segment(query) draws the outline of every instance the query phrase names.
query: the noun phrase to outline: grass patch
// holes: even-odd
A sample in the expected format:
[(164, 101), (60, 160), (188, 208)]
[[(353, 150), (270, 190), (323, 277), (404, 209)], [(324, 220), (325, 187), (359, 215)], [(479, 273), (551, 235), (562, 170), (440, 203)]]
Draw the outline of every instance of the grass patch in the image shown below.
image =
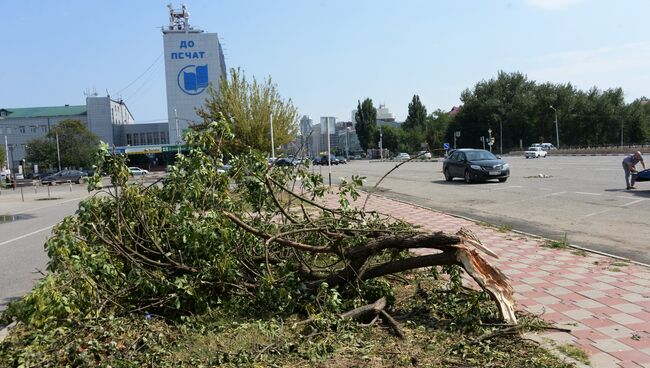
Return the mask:
[(499, 226), (498, 231), (504, 233), (506, 233), (512, 231), (512, 227), (511, 226), (506, 224), (503, 224)]
[[(215, 311), (173, 322), (139, 313), (84, 321), (65, 331), (32, 328), (20, 323), (0, 346), (0, 366), (15, 366), (20, 357), (39, 366), (137, 367), (142, 366), (171, 367), (222, 366), (297, 367), (395, 367), (399, 366), (450, 367), (471, 366), (563, 368), (571, 366), (540, 346), (509, 331), (501, 324), (494, 304), (486, 293), (462, 287), (457, 282), (459, 269), (451, 270), (438, 267), (432, 271), (414, 272), (385, 280), (395, 289), (395, 299), (387, 310), (398, 322), (405, 336), (403, 340), (397, 338), (379, 321), (367, 326), (332, 315), (313, 315), (311, 323), (298, 323), (304, 316), (270, 316), (266, 318), (248, 319)], [(548, 325), (536, 316), (519, 315), (521, 332), (538, 331)], [(40, 341), (38, 345), (31, 344), (35, 339)]]
[(573, 250), (571, 253), (575, 255), (585, 257), (587, 256), (587, 252), (583, 250), (579, 249), (575, 249), (577, 250)]
[(589, 365), (590, 363), (589, 358), (587, 353), (579, 347), (574, 345), (568, 344), (558, 345), (557, 349), (564, 354), (584, 364)]
[(569, 243), (568, 243), (566, 234), (565, 234), (563, 239), (558, 241), (559, 240), (549, 240), (545, 242), (542, 246), (547, 248), (556, 249), (565, 249), (569, 248)]

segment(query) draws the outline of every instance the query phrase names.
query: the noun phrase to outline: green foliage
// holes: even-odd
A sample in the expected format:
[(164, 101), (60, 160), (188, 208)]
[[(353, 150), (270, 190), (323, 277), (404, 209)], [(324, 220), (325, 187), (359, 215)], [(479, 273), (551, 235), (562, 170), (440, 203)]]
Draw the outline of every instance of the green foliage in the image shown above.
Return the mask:
[[(385, 296), (388, 300), (388, 311), (401, 309), (398, 288), (388, 277), (392, 272), (381, 274), (393, 261), (410, 256), (404, 249), (374, 248), (366, 245), (387, 235), (410, 237), (420, 233), (410, 225), (355, 208), (349, 201), (356, 199), (364, 178), (356, 176), (339, 184), (339, 208), (333, 209), (322, 205), (318, 199), (330, 191), (320, 175), (303, 168), (269, 167), (263, 154), (253, 150), (230, 158), (231, 169), (226, 173), (219, 172), (228, 144), (234, 137), (228, 121), (223, 118), (200, 129), (188, 131), (184, 137), (190, 148), (188, 155), (178, 155), (173, 169), (163, 181), (147, 185), (130, 180), (124, 156), (112, 155), (104, 143), (97, 152), (97, 174), (88, 181), (89, 189), (101, 190), (80, 204), (77, 213), (56, 226), (45, 246), (49, 258), (48, 273), (23, 299), (10, 304), (0, 323), (17, 322), (17, 327), (0, 346), (0, 366), (50, 367), (65, 366), (166, 367), (212, 365), (283, 365), (325, 361), (357, 342), (361, 329), (352, 321), (342, 318), (340, 313)], [(429, 309), (429, 317), (449, 319), (448, 333), (479, 333), (470, 326), (490, 320), (496, 313), (495, 306), (483, 292), (462, 293), (460, 268), (444, 266), (451, 284), (445, 289), (427, 289), (428, 296), (409, 297), (419, 310)], [(112, 185), (102, 189), (100, 171), (108, 171)], [(501, 363), (512, 356), (494, 357)], [(377, 328), (377, 340), (386, 333)], [(351, 256), (368, 253), (365, 258)], [(456, 335), (454, 342), (465, 339)]]
[(406, 119), (403, 124), (403, 129), (408, 130), (412, 130), (416, 129), (423, 130), (425, 129), (427, 114), (426, 107), (422, 104), (418, 95), (414, 95), (411, 101), (408, 106), (408, 114)]
[(488, 127), (492, 129), (492, 134), (496, 139), (495, 147), (503, 145), (504, 149), (518, 148), (521, 140), (524, 146), (537, 142), (556, 142), (555, 112), (550, 106), (557, 110), (557, 115), (561, 148), (567, 145), (589, 145), (620, 144), (623, 129), (624, 144), (645, 143), (650, 137), (650, 117), (645, 100), (639, 99), (627, 105), (624, 101), (624, 94), (621, 88), (610, 89), (602, 91), (594, 87), (587, 91), (578, 90), (570, 83), (565, 84), (537, 83), (530, 80), (522, 73), (506, 73), (501, 70), (495, 78), (478, 82), (472, 90), (468, 89), (461, 94), (462, 107), (447, 133), (447, 140), (453, 139), (453, 131), (460, 130), (462, 134), (458, 142), (461, 147), (481, 147), (479, 136), (487, 136)]
[(274, 134), (274, 144), (278, 146), (285, 145), (293, 140), (297, 131), (297, 121), (298, 113), (291, 100), (284, 101), (270, 77), (261, 84), (254, 77), (252, 82), (248, 81), (241, 70), (232, 68), (230, 72), (230, 79), (222, 79), (217, 91), (211, 89), (204, 109), (200, 110), (200, 115), (204, 117), (207, 124), (212, 121), (219, 120), (222, 115), (226, 117), (234, 134), (233, 139), (223, 142), (226, 150), (239, 154), (247, 152), (250, 148), (269, 153), (271, 152), (270, 131), (271, 115)]
[(375, 147), (373, 140), (375, 129), (376, 131), (376, 121), (377, 111), (373, 104), (372, 100), (370, 98), (366, 98), (363, 102), (364, 103), (358, 102), (357, 110), (355, 116), (355, 129), (362, 149), (365, 151), (369, 148)]
[(99, 143), (99, 139), (95, 134), (91, 132), (85, 124), (78, 120), (67, 119), (60, 122), (55, 126), (51, 128), (45, 137), (55, 140), (58, 135), (59, 149), (61, 156), (61, 164), (64, 166), (90, 166), (94, 155), (97, 149)]
[(50, 139), (44, 137), (42, 138), (35, 138), (27, 142), (26, 149), (26, 161), (39, 165), (42, 168), (54, 167), (57, 163), (56, 145), (57, 144)]

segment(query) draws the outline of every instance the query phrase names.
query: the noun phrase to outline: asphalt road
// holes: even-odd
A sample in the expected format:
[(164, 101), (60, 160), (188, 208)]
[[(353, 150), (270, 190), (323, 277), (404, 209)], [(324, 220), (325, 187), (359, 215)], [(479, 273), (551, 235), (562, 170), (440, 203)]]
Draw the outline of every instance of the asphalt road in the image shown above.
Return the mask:
[[(499, 226), (503, 226), (557, 240), (566, 239), (569, 243), (650, 264), (650, 182), (636, 183), (637, 191), (626, 190), (621, 163), (623, 156), (549, 156), (548, 158), (528, 159), (521, 157), (503, 157), (511, 165), (511, 175), (507, 182), (501, 184), (495, 181), (467, 185), (459, 178), (447, 183), (442, 174), (442, 162), (408, 162), (396, 170), (380, 183), (379, 188), (382, 195)], [(374, 186), (381, 177), (397, 164), (393, 162), (372, 162), (360, 160), (332, 167), (332, 176), (334, 183), (342, 176), (348, 177), (354, 174), (367, 176), (367, 187)], [(327, 167), (317, 167), (313, 170), (322, 171), (326, 181), (328, 177)]]
[(0, 311), (6, 308), (6, 304), (14, 298), (19, 297), (32, 288), (45, 270), (47, 263), (47, 256), (44, 250), (45, 241), (50, 234), (52, 227), (66, 216), (75, 212), (81, 199), (88, 195), (84, 185), (72, 185), (72, 192), (67, 184), (50, 188), (50, 198), (55, 198), (48, 200), (47, 187), (36, 188), (37, 192), (31, 187), (23, 188), (23, 195), (26, 202), (22, 202), (20, 191), (3, 190), (0, 196)]

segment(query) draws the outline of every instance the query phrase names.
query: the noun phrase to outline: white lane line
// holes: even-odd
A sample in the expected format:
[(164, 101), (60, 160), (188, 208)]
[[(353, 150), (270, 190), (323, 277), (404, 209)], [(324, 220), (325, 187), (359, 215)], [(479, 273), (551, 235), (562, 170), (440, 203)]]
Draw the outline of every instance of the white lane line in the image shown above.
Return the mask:
[(492, 191), (503, 190), (505, 190), (513, 188), (522, 188), (522, 186), (518, 186), (514, 185), (516, 186), (499, 187), (499, 188), (492, 189)]
[(55, 225), (50, 225), (50, 226), (43, 228), (40, 229), (27, 234), (22, 235), (18, 237), (0, 243), (0, 246), (2, 246), (21, 239), (34, 235), (38, 233), (52, 229)]
[(581, 218), (585, 218), (600, 214), (610, 211), (612, 209), (608, 209), (604, 210), (595, 212), (582, 216), (581, 217)]
[(576, 194), (589, 195), (598, 196), (602, 195), (601, 193), (597, 193), (583, 192), (573, 192)]
[(649, 200), (647, 199), (639, 199), (622, 205), (620, 206), (623, 207), (638, 203), (644, 201)]

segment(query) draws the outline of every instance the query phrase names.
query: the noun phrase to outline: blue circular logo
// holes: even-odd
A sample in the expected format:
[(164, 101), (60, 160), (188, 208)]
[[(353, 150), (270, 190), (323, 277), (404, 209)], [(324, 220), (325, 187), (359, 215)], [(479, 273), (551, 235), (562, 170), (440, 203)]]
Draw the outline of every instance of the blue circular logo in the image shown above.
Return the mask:
[(177, 78), (177, 83), (180, 89), (185, 93), (191, 95), (197, 95), (203, 92), (209, 86), (208, 73), (208, 65), (192, 65), (194, 64), (183, 67), (179, 72)]

